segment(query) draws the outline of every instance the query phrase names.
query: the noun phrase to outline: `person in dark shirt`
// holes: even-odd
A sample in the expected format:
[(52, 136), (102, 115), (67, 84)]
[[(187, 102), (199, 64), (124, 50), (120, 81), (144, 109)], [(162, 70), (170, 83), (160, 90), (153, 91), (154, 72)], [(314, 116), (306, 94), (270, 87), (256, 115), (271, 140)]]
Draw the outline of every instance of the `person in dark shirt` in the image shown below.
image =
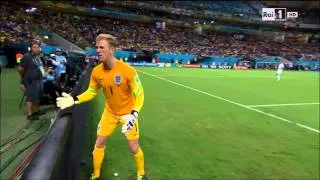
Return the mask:
[(32, 41), (30, 47), (30, 52), (26, 53), (23, 57), (19, 66), (19, 71), (21, 78), (20, 84), (20, 88), (24, 91), (26, 98), (27, 114), (27, 118), (30, 120), (34, 120), (38, 119), (38, 115), (40, 115), (40, 109), (39, 104), (41, 91), (43, 86), (42, 80), (46, 75), (46, 73), (44, 69), (44, 65), (40, 55), (41, 54), (40, 43), (36, 41)]

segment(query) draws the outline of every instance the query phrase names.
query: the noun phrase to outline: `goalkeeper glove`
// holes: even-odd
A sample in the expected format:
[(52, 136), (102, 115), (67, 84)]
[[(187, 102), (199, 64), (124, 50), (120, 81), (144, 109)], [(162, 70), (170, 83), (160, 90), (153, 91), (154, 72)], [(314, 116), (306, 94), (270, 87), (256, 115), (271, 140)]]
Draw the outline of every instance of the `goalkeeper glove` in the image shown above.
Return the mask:
[(131, 130), (134, 126), (135, 120), (136, 120), (138, 116), (138, 112), (134, 110), (132, 110), (131, 114), (128, 114), (121, 116), (121, 119), (125, 121), (122, 127), (122, 131), (120, 132), (125, 133), (126, 133)]
[(64, 92), (63, 92), (61, 97), (56, 98), (56, 103), (59, 108), (64, 109), (72, 106), (76, 103), (77, 97), (73, 97), (70, 95)]

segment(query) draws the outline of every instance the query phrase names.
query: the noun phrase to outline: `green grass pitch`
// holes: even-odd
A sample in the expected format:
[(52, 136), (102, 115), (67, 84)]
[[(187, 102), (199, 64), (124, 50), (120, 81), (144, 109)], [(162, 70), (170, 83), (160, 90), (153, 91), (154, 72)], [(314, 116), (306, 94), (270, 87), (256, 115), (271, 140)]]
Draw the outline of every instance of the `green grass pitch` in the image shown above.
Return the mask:
[[(25, 107), (20, 109), (19, 106), (20, 101), (23, 94), (19, 87), (19, 75), (16, 69), (2, 69), (1, 76), (1, 106), (0, 125), (1, 129), (0, 134), (2, 138), (8, 137), (13, 132), (20, 128), (26, 122)], [(19, 132), (20, 138), (24, 139), (17, 144), (13, 146), (13, 148), (4, 153), (0, 157), (1, 159), (0, 164), (3, 168), (8, 161), (11, 164), (0, 173), (0, 179), (6, 179), (15, 167), (22, 162), (23, 158), (27, 155), (32, 148), (28, 149), (21, 154), (15, 159), (11, 160), (18, 152), (26, 147), (46, 133), (50, 124), (50, 118), (55, 116), (53, 112), (47, 112), (47, 114), (40, 117), (40, 120), (31, 122), (24, 130)], [(7, 141), (1, 141), (1, 144), (5, 142)], [(3, 150), (5, 146), (0, 148)]]
[[(145, 103), (140, 115), (140, 129), (141, 137), (140, 141), (145, 154), (145, 166), (148, 177), (153, 180), (172, 179), (319, 179), (319, 133), (303, 127), (303, 125), (319, 132), (319, 104), (310, 104), (300, 105), (296, 103), (319, 103), (319, 73), (311, 72), (293, 72), (285, 71), (280, 82), (276, 81), (275, 71), (246, 71), (198, 69), (151, 68), (139, 67), (138, 71), (145, 91)], [(118, 127), (112, 137), (108, 139), (101, 177), (103, 179), (120, 179), (126, 180), (135, 178), (135, 167), (132, 155), (129, 152), (125, 138)], [(104, 97), (101, 92), (98, 97), (92, 102), (92, 112), (89, 116), (87, 127), (88, 132), (83, 154), (88, 163), (81, 168), (82, 178), (87, 180), (92, 170), (91, 153), (95, 140), (96, 127), (104, 107)], [(249, 105), (268, 105), (259, 107), (251, 106), (260, 112), (245, 107)], [(112, 176), (115, 172), (119, 173), (118, 177)], [(294, 124), (298, 122), (301, 126)]]

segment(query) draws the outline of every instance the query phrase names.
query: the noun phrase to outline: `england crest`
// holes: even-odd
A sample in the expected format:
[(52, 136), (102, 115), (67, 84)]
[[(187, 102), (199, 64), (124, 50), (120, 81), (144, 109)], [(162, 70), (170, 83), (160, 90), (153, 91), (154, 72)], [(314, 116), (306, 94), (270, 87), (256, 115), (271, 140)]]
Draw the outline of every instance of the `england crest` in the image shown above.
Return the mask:
[(121, 84), (121, 79), (122, 79), (120, 75), (116, 75), (114, 78), (114, 83), (117, 85)]

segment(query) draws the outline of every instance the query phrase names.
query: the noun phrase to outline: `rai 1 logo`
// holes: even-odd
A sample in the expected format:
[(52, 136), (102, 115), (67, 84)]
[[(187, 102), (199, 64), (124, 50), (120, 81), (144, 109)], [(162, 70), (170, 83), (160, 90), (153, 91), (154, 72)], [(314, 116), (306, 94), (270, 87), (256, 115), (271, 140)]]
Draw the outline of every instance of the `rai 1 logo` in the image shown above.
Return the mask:
[(288, 12), (287, 13), (286, 8), (262, 8), (262, 21), (286, 21), (288, 17), (289, 18), (297, 18), (298, 16), (298, 12)]

